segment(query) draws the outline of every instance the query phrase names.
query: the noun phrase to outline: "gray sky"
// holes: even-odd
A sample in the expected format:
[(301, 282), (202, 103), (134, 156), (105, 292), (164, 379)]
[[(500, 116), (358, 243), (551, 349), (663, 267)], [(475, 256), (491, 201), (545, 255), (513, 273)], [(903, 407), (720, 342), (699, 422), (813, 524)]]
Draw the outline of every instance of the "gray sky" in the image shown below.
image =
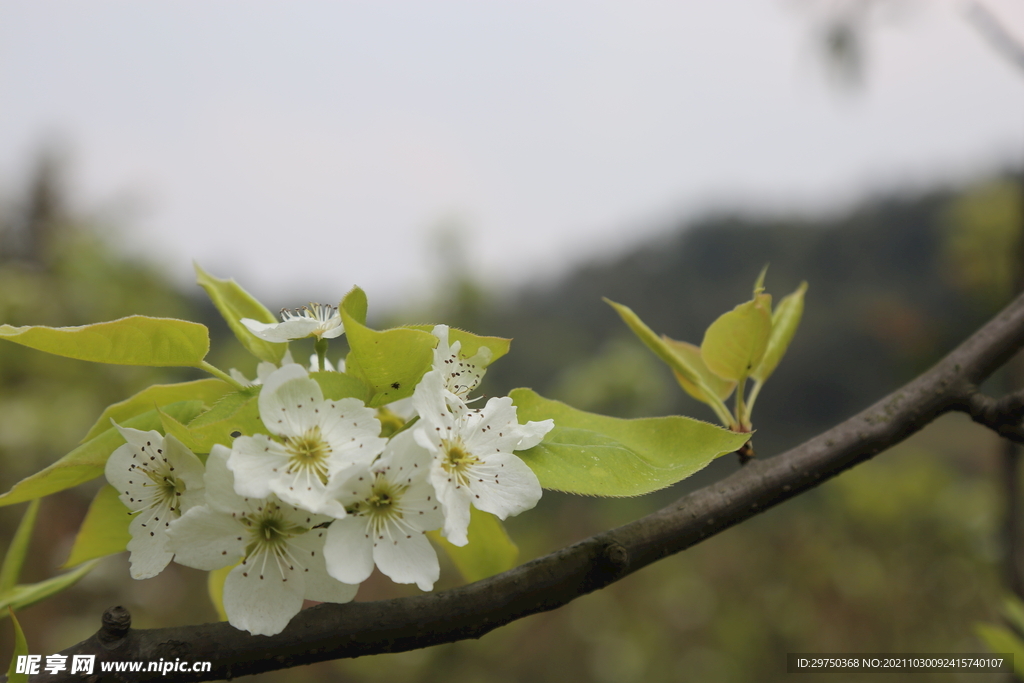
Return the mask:
[[(192, 257), (217, 276), (232, 276), (267, 301), (336, 300), (354, 283), (367, 290), (372, 307), (422, 294), (439, 281), (435, 225), (461, 221), (472, 269), (497, 290), (636, 243), (679, 218), (717, 207), (822, 210), (881, 189), (966, 177), (1024, 157), (1024, 79), (982, 41), (954, 2), (920, 0), (872, 23), (867, 85), (855, 95), (831, 88), (813, 48), (814, 2), (767, 0), (601, 2), (597, 0), (286, 2), (204, 0), (171, 2), (0, 0), (0, 191), (12, 194), (35, 150), (46, 140), (59, 139), (70, 149), (76, 194), (85, 206), (138, 206), (122, 236), (125, 248), (157, 261), (182, 282), (190, 280)], [(993, 0), (987, 4), (1024, 38), (1024, 1)]]

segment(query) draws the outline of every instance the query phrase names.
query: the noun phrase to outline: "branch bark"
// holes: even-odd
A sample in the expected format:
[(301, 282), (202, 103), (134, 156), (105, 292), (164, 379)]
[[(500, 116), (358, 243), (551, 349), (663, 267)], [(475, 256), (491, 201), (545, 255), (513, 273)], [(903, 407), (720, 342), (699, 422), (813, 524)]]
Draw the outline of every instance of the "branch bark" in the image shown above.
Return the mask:
[[(514, 620), (559, 607), (580, 596), (606, 586), (670, 554), (674, 554), (805, 491), (896, 444), (950, 410), (969, 412), (975, 387), (1024, 345), (1024, 299), (1022, 295), (929, 371), (852, 418), (776, 457), (755, 461), (720, 482), (694, 492), (655, 513), (485, 580), (447, 591), (409, 598), (339, 605), (323, 604), (299, 613), (282, 633), (271, 637), (251, 636), (224, 623), (149, 630), (105, 629), (61, 654), (96, 654), (98, 675), (101, 661), (211, 661), (213, 669), (207, 673), (178, 673), (169, 678), (156, 673), (120, 673), (93, 680), (140, 681), (154, 679), (192, 681), (231, 678), (326, 660), (416, 649), (483, 635)], [(46, 681), (80, 681), (82, 676), (63, 673)]]

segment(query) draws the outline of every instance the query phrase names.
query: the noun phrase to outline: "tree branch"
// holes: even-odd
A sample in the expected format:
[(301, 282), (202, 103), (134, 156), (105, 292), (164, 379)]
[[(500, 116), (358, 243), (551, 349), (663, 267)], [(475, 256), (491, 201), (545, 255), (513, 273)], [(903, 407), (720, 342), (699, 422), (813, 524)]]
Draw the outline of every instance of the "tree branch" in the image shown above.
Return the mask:
[(1024, 428), (1021, 424), (1024, 413), (1024, 390), (1020, 390), (997, 399), (981, 394), (973, 386), (967, 394), (955, 408), (969, 414), (974, 421), (991, 429), (1001, 436), (1016, 443), (1024, 444)]
[[(169, 679), (157, 673), (119, 673), (108, 680), (137, 681), (152, 679), (195, 681), (229, 678), (327, 660), (414, 649), (481, 636), (516, 619), (559, 607), (576, 598), (608, 585), (665, 556), (676, 553), (807, 490), (905, 439), (945, 412), (966, 409), (975, 387), (1024, 345), (1024, 295), (926, 373), (847, 421), (776, 457), (753, 462), (718, 483), (686, 495), (677, 502), (642, 519), (595, 536), (494, 577), (452, 590), (408, 598), (339, 605), (325, 604), (300, 612), (280, 635), (256, 638), (225, 623), (125, 632), (122, 619), (116, 632), (107, 628), (61, 654), (95, 654), (98, 662), (176, 660), (212, 662), (212, 671), (206, 674), (178, 673)], [(80, 681), (66, 672), (44, 680)], [(1014, 395), (1014, 413), (1021, 398)]]

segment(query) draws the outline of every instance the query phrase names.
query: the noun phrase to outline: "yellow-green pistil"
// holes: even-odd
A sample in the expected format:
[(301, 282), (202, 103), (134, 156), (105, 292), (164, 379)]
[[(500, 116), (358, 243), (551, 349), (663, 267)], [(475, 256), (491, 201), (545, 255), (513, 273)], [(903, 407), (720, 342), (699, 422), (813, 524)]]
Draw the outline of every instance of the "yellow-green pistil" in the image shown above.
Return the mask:
[(284, 438), (284, 446), (289, 455), (289, 460), (285, 471), (290, 475), (299, 472), (304, 472), (315, 475), (323, 485), (328, 482), (328, 474), (327, 461), (332, 451), (329, 444), (322, 438), (320, 426), (314, 426), (305, 432), (302, 436)]
[(151, 501), (148, 506), (155, 507), (161, 507), (165, 505), (173, 512), (179, 512), (179, 503), (178, 498), (185, 490), (185, 483), (176, 477), (161, 473), (155, 470), (135, 465), (135, 470), (142, 470), (153, 483), (144, 483), (143, 488), (153, 489)]
[(376, 537), (380, 530), (390, 522), (405, 518), (400, 503), (401, 497), (408, 487), (388, 480), (384, 473), (376, 473), (370, 494), (365, 500), (358, 502), (348, 509), (348, 513), (369, 517), (372, 532)]
[(442, 439), (441, 446), (444, 453), (444, 458), (441, 463), (442, 467), (459, 486), (467, 485), (470, 481), (469, 468), (473, 465), (477, 464), (481, 461), (467, 449), (460, 437), (453, 439)]
[[(268, 502), (254, 514), (248, 515), (242, 520), (250, 527), (249, 540), (245, 549), (245, 558), (242, 565), (253, 563), (252, 571), (259, 571), (262, 580), (268, 557), (273, 557), (282, 575), (286, 566), (290, 571), (295, 569), (295, 561), (288, 549), (288, 540), (304, 533), (309, 529), (288, 522), (276, 504)], [(248, 575), (247, 570), (244, 575)]]

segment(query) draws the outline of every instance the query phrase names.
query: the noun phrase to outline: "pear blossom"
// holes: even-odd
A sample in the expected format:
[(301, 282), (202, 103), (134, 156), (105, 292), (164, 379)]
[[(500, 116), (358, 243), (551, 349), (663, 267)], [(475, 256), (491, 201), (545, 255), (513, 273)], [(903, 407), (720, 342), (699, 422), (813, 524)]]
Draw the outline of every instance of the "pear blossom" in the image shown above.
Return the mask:
[(122, 427), (113, 423), (127, 442), (110, 454), (105, 467), (106, 478), (117, 490), (120, 498), (133, 517), (129, 527), (131, 539), (127, 545), (130, 555), (130, 574), (135, 579), (150, 578), (160, 573), (172, 559), (174, 553), (168, 548), (167, 533), (169, 525), (187, 510), (203, 502), (203, 465), (193, 453), (172, 435), (164, 436), (155, 431), (143, 431)]
[(336, 307), (317, 303), (311, 303), (295, 310), (281, 309), (282, 323), (264, 323), (247, 317), (240, 320), (255, 335), (270, 342), (281, 343), (313, 336), (318, 340), (335, 338), (343, 334), (344, 330), (340, 313)]
[(466, 396), (478, 386), (492, 357), (492, 352), (487, 346), (481, 346), (472, 358), (463, 358), (460, 353), (461, 349), (460, 340), (449, 345), (449, 327), (445, 325), (436, 325), (431, 332), (439, 341), (434, 350), (433, 370), (439, 371), (443, 379), (443, 384), (449, 401), (464, 402)]
[(359, 466), (347, 480), (332, 488), (333, 495), (345, 506), (347, 516), (332, 523), (328, 529), (324, 551), (328, 571), (334, 578), (347, 583), (360, 583), (369, 577), (374, 566), (397, 583), (416, 583), (421, 590), (429, 591), (439, 576), (439, 565), (436, 553), (424, 533), (442, 527), (443, 517), (434, 489), (428, 480), (431, 458), (430, 453), (417, 444), (411, 432), (405, 431), (392, 438), (383, 455), (371, 467)]
[[(250, 380), (238, 370), (234, 368), (229, 369), (230, 376), (237, 381), (244, 387), (257, 386), (262, 385), (269, 375), (282, 366), (294, 363), (290, 349), (286, 349), (281, 361), (280, 366), (268, 361), (262, 361), (257, 366), (257, 375), (255, 379)], [(313, 358), (317, 358), (314, 354)]]
[(208, 458), (205, 478), (207, 503), (193, 508), (170, 526), (170, 544), (178, 563), (209, 572), (238, 563), (229, 573), (224, 584), (223, 603), (230, 625), (257, 635), (273, 635), (281, 632), (301, 607), (304, 599), (341, 603), (351, 601), (359, 587), (337, 581), (328, 575), (322, 552), (327, 529), (318, 527), (330, 519), (291, 506), (272, 495), (264, 498), (238, 496), (227, 461), (230, 451), (222, 445), (215, 445)]
[(267, 378), (258, 397), (259, 412), (264, 425), (276, 438), (263, 434), (235, 438), (227, 466), (234, 473), (236, 490), (240, 495), (263, 499), (273, 493), (286, 503), (314, 512), (344, 517), (344, 509), (327, 494), (327, 484), (356, 464), (369, 465), (383, 450), (387, 440), (380, 437), (381, 426), (373, 411), (356, 398), (325, 399), (318, 383), (310, 377), (304, 367), (294, 364), (279, 368)]
[(482, 409), (471, 409), (460, 402), (448, 403), (444, 377), (439, 371), (433, 370), (425, 374), (412, 397), (421, 421), (412, 429), (416, 442), (432, 454), (430, 479), (442, 504), (445, 520), (443, 534), (456, 546), (466, 545), (471, 505), (504, 519), (534, 507), (542, 495), (538, 477), (513, 451), (527, 449), (537, 445), (554, 425), (551, 419), (519, 425), (516, 409), (509, 397), (491, 398)]

